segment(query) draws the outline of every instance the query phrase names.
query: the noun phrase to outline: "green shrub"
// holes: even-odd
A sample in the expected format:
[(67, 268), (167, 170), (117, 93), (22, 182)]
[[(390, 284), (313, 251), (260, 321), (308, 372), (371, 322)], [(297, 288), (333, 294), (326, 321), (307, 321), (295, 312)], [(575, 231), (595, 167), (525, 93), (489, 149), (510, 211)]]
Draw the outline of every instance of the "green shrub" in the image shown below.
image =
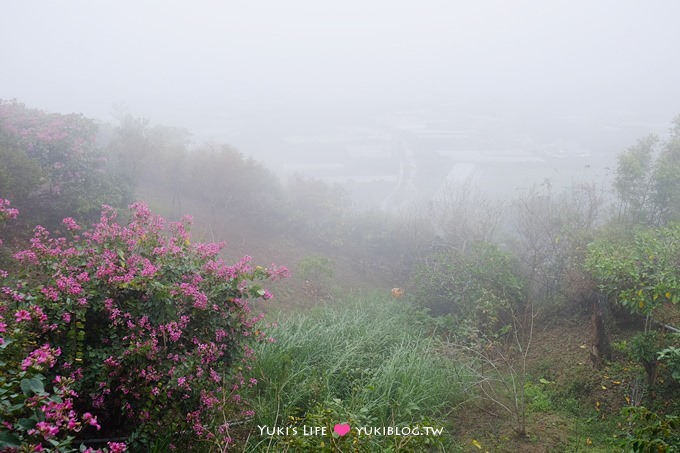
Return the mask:
[(512, 305), (520, 303), (523, 299), (523, 282), (516, 272), (517, 267), (510, 255), (502, 251), (498, 246), (485, 242), (478, 242), (463, 252), (448, 251), (440, 252), (428, 257), (425, 263), (418, 266), (412, 277), (413, 297), (416, 303), (429, 309), (434, 315), (452, 314), (459, 320), (474, 320), (477, 328), (488, 334), (496, 334), (512, 323), (507, 309)]
[(670, 346), (658, 352), (657, 359), (662, 362), (666, 363), (674, 380), (680, 382), (680, 348), (671, 346)]
[(622, 409), (622, 415), (626, 417), (626, 421), (628, 425), (625, 438), (620, 445), (628, 451), (643, 452), (661, 452), (668, 453), (680, 451), (680, 417), (672, 415), (661, 415), (651, 411), (643, 406), (637, 407), (626, 407)]
[(527, 408), (534, 412), (549, 412), (552, 408), (552, 404), (549, 395), (545, 391), (542, 385), (538, 385), (528, 382), (525, 385), (525, 396), (527, 403)]

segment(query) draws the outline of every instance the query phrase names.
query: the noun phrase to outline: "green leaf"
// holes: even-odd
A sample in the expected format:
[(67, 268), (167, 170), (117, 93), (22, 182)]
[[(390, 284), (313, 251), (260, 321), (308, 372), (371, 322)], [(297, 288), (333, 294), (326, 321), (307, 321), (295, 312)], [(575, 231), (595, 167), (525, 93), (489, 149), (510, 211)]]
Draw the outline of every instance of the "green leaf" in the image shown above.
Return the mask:
[(21, 389), (26, 396), (31, 396), (31, 394), (40, 394), (44, 393), (44, 386), (42, 380), (37, 377), (33, 377), (29, 379), (22, 379), (20, 385)]
[(12, 433), (2, 430), (4, 431), (0, 431), (0, 449), (11, 448), (17, 448), (21, 447), (21, 440), (17, 436)]
[(27, 431), (34, 428), (35, 427), (37, 422), (35, 419), (23, 418), (18, 420), (16, 424), (20, 426), (25, 430)]

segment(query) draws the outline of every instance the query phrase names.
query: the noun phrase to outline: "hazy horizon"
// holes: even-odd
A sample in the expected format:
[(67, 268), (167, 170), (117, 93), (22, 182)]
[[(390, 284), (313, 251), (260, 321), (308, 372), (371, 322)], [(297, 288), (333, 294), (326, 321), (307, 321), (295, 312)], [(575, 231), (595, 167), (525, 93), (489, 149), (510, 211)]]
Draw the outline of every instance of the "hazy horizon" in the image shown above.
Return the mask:
[[(367, 127), (379, 132), (400, 129), (406, 120), (449, 130), (474, 127), (473, 148), (488, 137), (546, 147), (567, 143), (569, 148), (609, 153), (648, 133), (664, 133), (680, 110), (680, 67), (675, 56), (680, 39), (680, 3), (675, 1), (481, 1), (469, 2), (434, 0), (419, 1), (323, 2), (309, 0), (273, 1), (103, 1), (69, 0), (50, 2), (30, 0), (5, 3), (0, 20), (0, 57), (5, 64), (0, 76), (0, 99), (15, 99), (29, 106), (62, 113), (79, 112), (103, 122), (115, 122), (116, 112), (124, 111), (153, 123), (187, 128), (197, 141), (209, 140), (228, 143), (270, 165), (301, 158), (290, 137), (317, 137)], [(444, 151), (457, 151), (456, 145), (443, 144)], [(327, 152), (320, 146), (315, 159)]]

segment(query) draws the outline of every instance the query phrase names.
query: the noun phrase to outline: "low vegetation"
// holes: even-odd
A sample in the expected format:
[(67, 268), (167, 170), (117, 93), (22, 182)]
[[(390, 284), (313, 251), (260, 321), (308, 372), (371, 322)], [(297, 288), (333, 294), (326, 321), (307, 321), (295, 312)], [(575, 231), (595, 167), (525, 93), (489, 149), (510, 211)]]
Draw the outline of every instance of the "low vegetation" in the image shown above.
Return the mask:
[[(387, 451), (392, 450), (419, 451), (430, 448), (445, 452), (452, 440), (447, 432), (450, 414), (456, 405), (464, 400), (469, 378), (464, 369), (441, 354), (442, 343), (427, 333), (428, 317), (404, 302), (377, 295), (356, 295), (329, 305), (321, 305), (306, 313), (290, 315), (282, 314), (270, 332), (277, 342), (256, 347), (257, 360), (253, 370), (259, 381), (253, 398), (255, 414), (254, 424), (258, 427), (287, 427), (286, 436), (264, 435), (254, 426), (249, 433), (248, 449), (254, 451), (283, 451), (288, 450), (320, 451), (322, 443), (328, 451)], [(353, 427), (397, 427), (425, 432), (425, 426), (442, 433), (438, 435), (408, 436), (362, 435), (354, 428), (350, 435), (340, 438), (332, 432), (336, 423), (348, 423)], [(324, 434), (309, 437), (296, 435), (314, 426), (325, 427)]]
[[(45, 113), (14, 102), (0, 103), (0, 403), (0, 451), (321, 451), (677, 451), (680, 378), (680, 118), (666, 139), (648, 137), (620, 154), (611, 202), (593, 181), (559, 191), (547, 184), (525, 191), (506, 207), (481, 200), (466, 187), (453, 187), (426, 210), (417, 207), (398, 214), (353, 211), (343, 190), (314, 180), (278, 181), (266, 168), (227, 146), (189, 145), (186, 132), (127, 117), (116, 126), (98, 126), (83, 116)], [(239, 240), (231, 248), (190, 238), (187, 219), (168, 223), (135, 198), (148, 198), (153, 210), (173, 218), (186, 211), (196, 212), (196, 236)], [(273, 282), (289, 274), (283, 267), (256, 265), (273, 257), (292, 266), (293, 278)], [(256, 260), (232, 256), (242, 247), (257, 251)]]

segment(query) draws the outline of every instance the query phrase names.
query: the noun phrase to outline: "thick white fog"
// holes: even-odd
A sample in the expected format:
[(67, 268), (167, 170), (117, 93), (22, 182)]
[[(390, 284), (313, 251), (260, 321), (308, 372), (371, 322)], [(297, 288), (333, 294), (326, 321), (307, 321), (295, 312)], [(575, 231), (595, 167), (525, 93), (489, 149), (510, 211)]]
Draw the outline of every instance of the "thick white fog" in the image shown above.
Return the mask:
[(15, 99), (32, 107), (59, 112), (80, 112), (104, 122), (115, 122), (115, 115), (123, 111), (162, 124), (188, 128), (197, 140), (226, 142), (280, 170), (300, 171), (339, 181), (402, 183), (415, 155), (428, 154), (432, 159), (417, 162), (421, 174), (430, 165), (438, 171), (434, 179), (465, 179), (486, 163), (543, 164), (537, 171), (550, 178), (561, 171), (559, 158), (579, 156), (584, 160), (567, 164), (574, 168), (604, 168), (609, 157), (648, 132), (664, 133), (673, 117), (680, 112), (680, 67), (678, 60), (680, 2), (672, 0), (643, 1), (551, 1), (347, 0), (343, 1), (293, 0), (153, 1), (28, 0), (3, 2), (0, 18), (0, 99)]

